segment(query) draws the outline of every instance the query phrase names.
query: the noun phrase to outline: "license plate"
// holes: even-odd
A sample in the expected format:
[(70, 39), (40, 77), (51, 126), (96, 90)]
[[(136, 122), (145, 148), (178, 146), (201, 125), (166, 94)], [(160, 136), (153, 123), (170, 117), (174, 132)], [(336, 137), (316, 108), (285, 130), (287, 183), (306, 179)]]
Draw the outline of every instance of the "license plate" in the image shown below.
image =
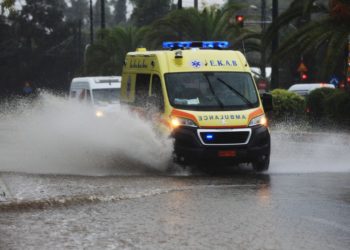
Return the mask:
[(221, 150), (223, 151), (218, 151), (218, 156), (221, 157), (235, 157), (236, 155), (236, 151), (232, 150)]

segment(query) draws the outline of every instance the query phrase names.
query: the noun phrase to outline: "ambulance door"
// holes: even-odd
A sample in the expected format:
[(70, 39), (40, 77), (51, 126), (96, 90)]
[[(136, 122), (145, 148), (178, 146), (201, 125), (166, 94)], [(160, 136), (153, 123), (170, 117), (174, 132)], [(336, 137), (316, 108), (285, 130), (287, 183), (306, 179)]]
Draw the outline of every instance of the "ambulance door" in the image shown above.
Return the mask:
[(149, 100), (154, 107), (155, 111), (162, 113), (164, 112), (164, 99), (163, 94), (161, 81), (160, 77), (157, 73), (153, 73), (152, 75), (151, 86), (151, 94)]
[(149, 97), (150, 85), (151, 74), (138, 74), (136, 75), (135, 90), (135, 96), (134, 105), (140, 107), (145, 107), (146, 101), (147, 103), (147, 98)]

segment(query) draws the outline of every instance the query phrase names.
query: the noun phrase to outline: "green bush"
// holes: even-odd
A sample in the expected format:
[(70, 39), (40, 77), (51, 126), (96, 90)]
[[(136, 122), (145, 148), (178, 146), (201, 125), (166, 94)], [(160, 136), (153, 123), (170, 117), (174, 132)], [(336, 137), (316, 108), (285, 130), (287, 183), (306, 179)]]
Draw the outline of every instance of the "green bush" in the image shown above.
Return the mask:
[(333, 92), (333, 94), (325, 99), (325, 110), (328, 117), (329, 118), (339, 123), (340, 125), (345, 123), (349, 125), (350, 123), (350, 93), (338, 90), (337, 90)]
[(305, 114), (305, 98), (295, 93), (287, 91), (288, 90), (282, 89), (276, 89), (271, 92), (273, 99), (273, 104), (274, 108), (273, 113), (273, 117), (279, 119), (294, 117), (299, 117)]
[(319, 88), (310, 92), (309, 96), (307, 98), (307, 107), (309, 111), (309, 113), (313, 118), (322, 119), (327, 118), (326, 111), (326, 99), (333, 95), (336, 91), (336, 89), (326, 88)]

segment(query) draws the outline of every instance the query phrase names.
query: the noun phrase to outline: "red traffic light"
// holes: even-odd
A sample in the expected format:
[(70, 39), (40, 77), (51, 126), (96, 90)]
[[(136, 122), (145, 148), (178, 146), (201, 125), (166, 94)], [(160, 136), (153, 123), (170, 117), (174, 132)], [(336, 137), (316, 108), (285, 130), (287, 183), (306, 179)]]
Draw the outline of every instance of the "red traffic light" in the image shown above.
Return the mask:
[(307, 80), (308, 79), (308, 75), (306, 73), (302, 73), (301, 76), (301, 80)]
[(242, 15), (236, 15), (235, 20), (236, 18), (236, 23), (241, 27), (243, 27), (244, 21), (244, 16)]

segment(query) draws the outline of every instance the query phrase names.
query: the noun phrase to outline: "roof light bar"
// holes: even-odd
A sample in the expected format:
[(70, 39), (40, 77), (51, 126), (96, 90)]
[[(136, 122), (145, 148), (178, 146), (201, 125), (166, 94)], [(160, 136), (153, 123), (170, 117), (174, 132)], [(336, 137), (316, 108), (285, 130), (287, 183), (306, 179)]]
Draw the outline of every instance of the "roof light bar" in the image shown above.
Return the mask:
[(201, 42), (195, 41), (165, 41), (167, 42), (163, 42), (163, 48), (166, 49), (185, 49), (194, 48), (213, 49), (225, 49), (229, 47), (230, 45), (228, 41), (199, 41)]

